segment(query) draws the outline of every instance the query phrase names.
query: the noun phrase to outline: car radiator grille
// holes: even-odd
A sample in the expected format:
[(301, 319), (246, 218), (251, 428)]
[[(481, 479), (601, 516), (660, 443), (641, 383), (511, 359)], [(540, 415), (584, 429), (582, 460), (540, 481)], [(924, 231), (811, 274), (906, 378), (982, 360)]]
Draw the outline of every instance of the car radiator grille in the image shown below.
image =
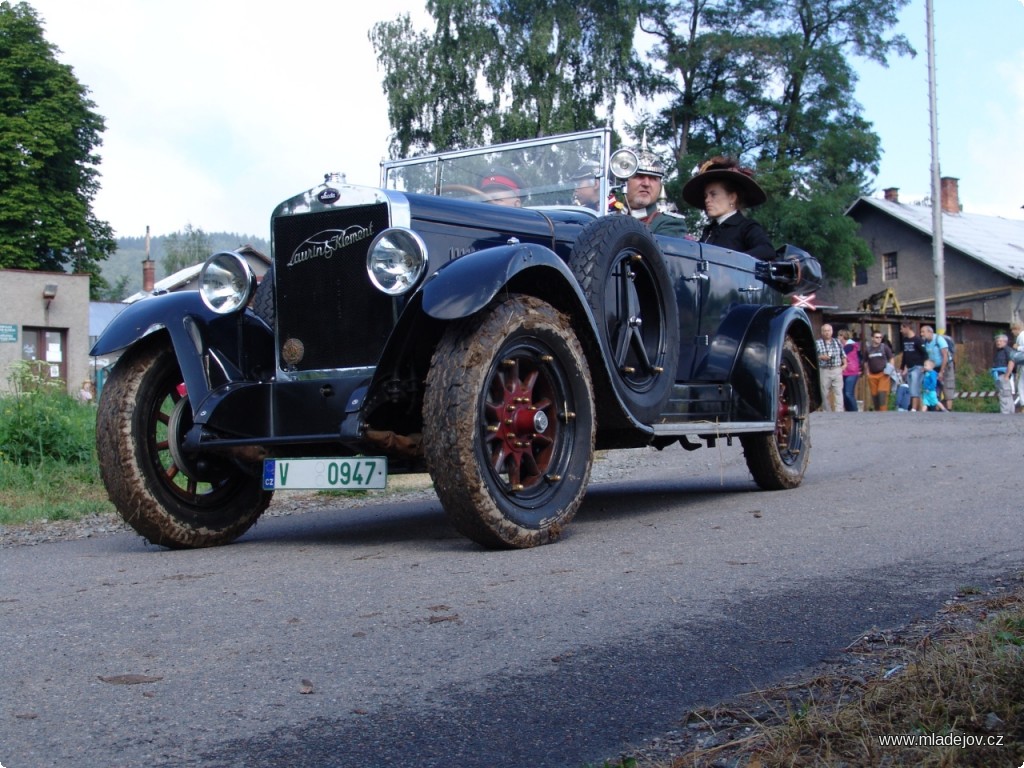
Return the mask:
[(302, 371), (375, 365), (395, 322), (394, 300), (377, 290), (369, 280), (366, 269), (366, 256), (372, 239), (389, 225), (387, 204), (379, 204), (279, 217), (273, 222), (279, 363), (284, 370)]

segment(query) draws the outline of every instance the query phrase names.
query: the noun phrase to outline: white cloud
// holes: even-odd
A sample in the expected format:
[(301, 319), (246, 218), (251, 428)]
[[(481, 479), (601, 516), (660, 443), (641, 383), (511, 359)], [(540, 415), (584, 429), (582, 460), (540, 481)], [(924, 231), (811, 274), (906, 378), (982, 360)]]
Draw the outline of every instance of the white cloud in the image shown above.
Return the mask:
[(1024, 219), (1024, 187), (1020, 184), (1024, 174), (1024, 154), (1021, 150), (1021, 127), (1024, 123), (1024, 53), (1019, 53), (1014, 57), (998, 62), (994, 68), (994, 79), (1001, 84), (998, 98), (992, 97), (975, 105), (973, 118), (966, 132), (966, 158), (971, 171), (971, 187), (965, 189), (961, 182), (961, 200), (975, 200), (973, 210), (979, 213)]
[[(268, 237), (270, 213), (279, 202), (316, 184), (329, 172), (344, 172), (353, 183), (376, 184), (390, 134), (380, 74), (367, 33), (373, 24), (409, 12), (420, 27), (428, 20), (423, 0), (377, 0), (373, 3), (255, 3), (238, 0), (181, 0), (171, 3), (148, 0), (32, 0), (46, 26), (46, 38), (63, 50), (62, 60), (72, 66), (108, 123), (102, 149), (102, 188), (94, 209), (122, 235), (141, 235), (149, 224), (156, 235), (179, 230), (187, 223), (211, 231), (227, 230)], [(961, 199), (968, 210), (1024, 219), (1019, 181), (1024, 175), (1019, 129), (1024, 122), (1024, 59), (1018, 39), (1024, 8), (1011, 0), (991, 0), (984, 15), (968, 4), (940, 4), (936, 12), (941, 173), (960, 178)], [(919, 50), (918, 58), (894, 60), (889, 70), (862, 64), (863, 78), (856, 95), (882, 139), (883, 159), (877, 187), (900, 186), (902, 199), (910, 200), (930, 194), (930, 159), (923, 0), (913, 0), (901, 15), (901, 29)]]
[(119, 234), (141, 235), (148, 224), (155, 235), (178, 230), (189, 222), (208, 231), (231, 230), (267, 237), (270, 213), (277, 203), (318, 183), (326, 172), (344, 171), (354, 183), (376, 184), (390, 134), (380, 74), (367, 34), (373, 23), (409, 12), (417, 19), (424, 18), (423, 4), (404, 0), (379, 0), (373, 4), (267, 4), (236, 1), (180, 0), (176, 3), (38, 0), (32, 4), (44, 21), (47, 39), (62, 49), (61, 60), (72, 66), (107, 121), (101, 152), (102, 189), (95, 202), (96, 215), (111, 222)]

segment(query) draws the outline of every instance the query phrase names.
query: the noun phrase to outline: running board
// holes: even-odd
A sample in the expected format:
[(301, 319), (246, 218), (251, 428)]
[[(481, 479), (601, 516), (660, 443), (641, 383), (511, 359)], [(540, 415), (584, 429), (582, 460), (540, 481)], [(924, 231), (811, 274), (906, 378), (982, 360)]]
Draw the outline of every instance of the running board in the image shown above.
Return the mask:
[(720, 437), (746, 433), (773, 433), (776, 427), (776, 423), (768, 421), (748, 422), (718, 422), (697, 420), (682, 422), (654, 424), (652, 428), (656, 436), (661, 437), (694, 435), (701, 439)]

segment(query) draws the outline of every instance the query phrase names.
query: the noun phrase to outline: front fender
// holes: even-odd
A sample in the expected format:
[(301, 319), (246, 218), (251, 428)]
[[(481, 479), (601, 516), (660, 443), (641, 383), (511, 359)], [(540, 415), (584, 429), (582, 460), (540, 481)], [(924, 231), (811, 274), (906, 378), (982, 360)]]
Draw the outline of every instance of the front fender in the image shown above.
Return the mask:
[(534, 244), (513, 244), (471, 253), (447, 264), (437, 271), (425, 284), (422, 291), (422, 309), (428, 316), (441, 320), (452, 320), (466, 317), (482, 309), (518, 274), (528, 269), (547, 268), (555, 270), (574, 291), (581, 306), (586, 306), (586, 302), (570, 270), (563, 260), (548, 248)]
[(621, 429), (653, 435), (651, 428), (638, 422), (628, 410), (610, 382), (614, 373), (600, 351), (596, 321), (585, 297), (570, 269), (560, 257), (549, 249), (537, 244), (513, 244), (471, 253), (447, 264), (436, 272), (408, 304), (386, 348), (369, 390), (366, 405), (368, 411), (387, 399), (386, 382), (399, 379), (409, 363), (424, 376), (434, 349), (449, 322), (470, 316), (483, 309), (502, 291), (520, 292), (543, 299), (568, 315), (583, 346), (594, 381), (599, 423), (606, 429)]
[(154, 333), (166, 331), (170, 337), (192, 403), (197, 403), (208, 394), (210, 388), (202, 366), (203, 335), (200, 327), (211, 323), (217, 316), (202, 301), (196, 291), (182, 291), (151, 297), (132, 304), (113, 319), (90, 351), (91, 356), (108, 354), (125, 348)]
[(181, 291), (148, 298), (131, 304), (117, 315), (106, 327), (90, 352), (90, 356), (107, 355), (127, 347), (144, 337), (160, 330), (167, 329), (177, 347), (177, 339), (188, 339), (188, 319), (207, 325), (219, 317), (204, 304), (197, 291)]
[(248, 311), (243, 315), (218, 315), (206, 306), (197, 291), (181, 291), (148, 298), (130, 305), (113, 319), (90, 351), (91, 356), (107, 355), (126, 348), (155, 333), (168, 333), (193, 407), (202, 402), (216, 385), (246, 379), (241, 370), (240, 349), (242, 329), (246, 326), (265, 341), (249, 351), (249, 363), (258, 362), (266, 367), (272, 359), (272, 340), (269, 328)]

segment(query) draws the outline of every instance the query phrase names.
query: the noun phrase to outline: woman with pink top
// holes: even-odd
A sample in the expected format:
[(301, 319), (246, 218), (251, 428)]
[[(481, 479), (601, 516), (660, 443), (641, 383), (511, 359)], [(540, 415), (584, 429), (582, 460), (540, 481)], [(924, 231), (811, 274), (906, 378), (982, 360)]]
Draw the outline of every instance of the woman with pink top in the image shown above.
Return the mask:
[(843, 370), (843, 395), (844, 411), (853, 412), (858, 411), (855, 391), (861, 370), (861, 363), (859, 355), (860, 345), (858, 341), (854, 340), (849, 330), (843, 329), (838, 334), (846, 356), (846, 364)]

